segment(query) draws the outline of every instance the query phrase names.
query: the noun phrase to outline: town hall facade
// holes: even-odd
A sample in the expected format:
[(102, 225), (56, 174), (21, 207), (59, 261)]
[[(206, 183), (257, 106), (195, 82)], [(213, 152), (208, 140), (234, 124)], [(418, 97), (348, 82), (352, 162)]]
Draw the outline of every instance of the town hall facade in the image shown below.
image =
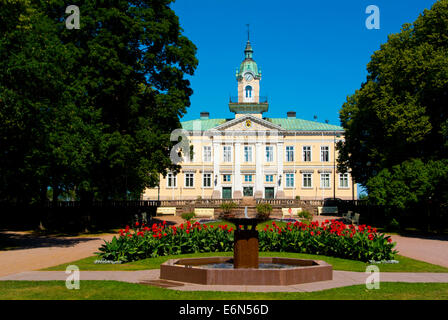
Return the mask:
[(299, 119), (294, 111), (288, 112), (286, 118), (270, 118), (264, 116), (269, 106), (267, 98), (260, 96), (260, 82), (262, 74), (253, 58), (253, 51), (249, 39), (244, 50), (245, 58), (236, 72), (238, 87), (238, 97), (230, 97), (229, 108), (236, 116), (232, 119), (212, 119), (209, 112), (201, 112), (199, 119), (181, 122), (183, 131), (188, 138), (191, 152), (183, 157), (180, 173), (168, 173), (167, 177), (160, 176), (160, 183), (158, 187), (145, 190), (143, 200), (222, 199), (239, 199), (243, 197), (288, 199), (319, 200), (327, 198), (356, 199), (357, 191), (350, 174), (337, 171), (336, 160), (337, 156), (336, 143), (343, 138), (343, 129), (339, 126)]

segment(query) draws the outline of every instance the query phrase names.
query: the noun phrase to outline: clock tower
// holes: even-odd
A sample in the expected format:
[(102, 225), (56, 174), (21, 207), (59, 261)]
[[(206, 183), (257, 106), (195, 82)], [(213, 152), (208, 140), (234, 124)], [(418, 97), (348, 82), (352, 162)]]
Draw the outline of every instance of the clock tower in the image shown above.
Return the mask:
[(263, 112), (266, 112), (268, 108), (267, 97), (260, 97), (260, 91), (261, 69), (258, 68), (257, 64), (253, 59), (253, 51), (249, 38), (244, 51), (245, 58), (237, 69), (236, 72), (236, 78), (238, 85), (238, 98), (231, 98), (229, 105), (230, 111), (235, 112), (236, 116), (240, 114), (252, 114), (261, 118)]

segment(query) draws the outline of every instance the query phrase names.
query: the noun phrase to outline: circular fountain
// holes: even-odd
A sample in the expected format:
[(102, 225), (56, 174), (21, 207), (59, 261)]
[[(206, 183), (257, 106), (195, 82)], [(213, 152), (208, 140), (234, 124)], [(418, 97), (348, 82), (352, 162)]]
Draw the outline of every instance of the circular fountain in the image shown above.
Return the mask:
[(248, 218), (246, 206), (244, 218), (229, 218), (225, 220), (236, 225), (234, 233), (234, 257), (216, 257), (171, 259), (162, 264), (160, 270), (160, 279), (168, 280), (208, 285), (288, 285), (321, 281), (332, 280), (332, 266), (323, 261), (318, 260), (272, 257), (259, 257), (258, 232), (255, 226), (266, 219)]

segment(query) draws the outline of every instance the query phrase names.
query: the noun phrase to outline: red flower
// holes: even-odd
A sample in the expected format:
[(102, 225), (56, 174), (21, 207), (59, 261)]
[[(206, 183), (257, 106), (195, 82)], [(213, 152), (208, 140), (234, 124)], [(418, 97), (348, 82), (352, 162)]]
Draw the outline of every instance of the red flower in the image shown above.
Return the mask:
[(228, 231), (230, 234), (233, 229), (231, 228), (228, 230)]
[(139, 222), (136, 222), (135, 225), (137, 228), (139, 226)]
[(391, 243), (393, 241), (391, 240), (393, 239), (389, 238), (387, 239), (388, 243)]
[(369, 240), (373, 240), (374, 236), (371, 234), (368, 235)]
[(314, 232), (312, 230), (310, 234), (312, 235), (310, 236), (314, 236)]

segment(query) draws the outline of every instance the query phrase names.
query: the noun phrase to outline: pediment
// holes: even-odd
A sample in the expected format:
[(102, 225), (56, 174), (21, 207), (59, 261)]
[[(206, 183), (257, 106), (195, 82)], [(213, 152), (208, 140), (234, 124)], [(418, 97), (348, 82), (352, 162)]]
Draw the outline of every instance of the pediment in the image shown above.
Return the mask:
[(256, 131), (285, 131), (283, 128), (268, 121), (263, 119), (261, 119), (251, 115), (246, 115), (239, 118), (229, 121), (214, 128), (214, 130), (223, 131), (251, 132)]

